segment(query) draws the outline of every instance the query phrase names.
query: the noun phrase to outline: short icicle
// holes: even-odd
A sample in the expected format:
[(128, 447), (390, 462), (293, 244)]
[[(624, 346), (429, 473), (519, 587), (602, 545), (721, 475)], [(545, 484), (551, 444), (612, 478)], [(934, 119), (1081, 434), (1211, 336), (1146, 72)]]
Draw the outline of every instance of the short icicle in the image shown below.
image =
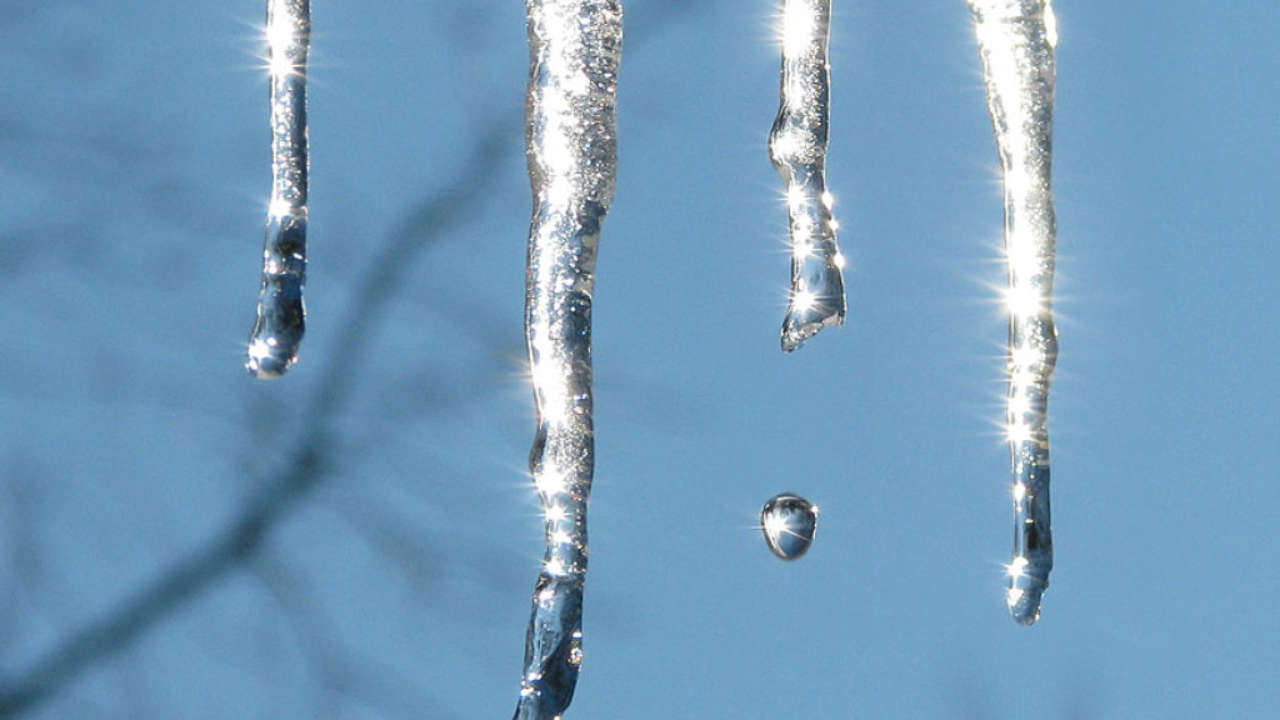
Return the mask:
[(583, 655), (581, 622), (584, 585), (588, 557), (587, 510), (594, 469), (594, 443), (591, 351), (591, 312), (595, 262), (600, 231), (614, 192), (616, 169), (616, 93), (622, 46), (622, 6), (618, 0), (526, 0), (532, 63), (526, 105), (526, 151), (534, 203), (528, 246), (525, 330), (537, 416), (536, 434), (530, 457), (530, 470), (544, 511), (546, 546), (544, 561), (534, 590), (516, 720), (558, 720), (571, 703)]
[(246, 368), (255, 377), (272, 380), (282, 375), (296, 362), (305, 327), (304, 287), (305, 283), (308, 186), (308, 148), (306, 104), (307, 62), (310, 33), (310, 0), (267, 0), (267, 36), (269, 49), (271, 146), (273, 179), (263, 256), (262, 280), (257, 315), (248, 346)]
[(781, 334), (782, 350), (791, 352), (824, 328), (842, 324), (847, 310), (842, 271), (844, 260), (837, 243), (837, 224), (832, 215), (833, 198), (826, 188), (825, 168), (828, 140), (830, 81), (828, 51), (830, 0), (783, 0), (782, 33), (783, 46), (779, 111), (769, 137), (770, 158), (784, 181), (791, 242), (791, 292)]
[(1013, 478), (1012, 496), (1015, 517), (1013, 559), (1009, 565), (1006, 601), (1015, 622), (1030, 626), (1039, 618), (1042, 595), (1048, 586), (1053, 560), (1050, 508), (1050, 468), (1047, 402), (1059, 348), (1052, 307), (1055, 264), (1056, 224), (1051, 188), (1052, 124), (1055, 78), (1056, 21), (1049, 0), (968, 0), (974, 18), (985, 75), (985, 83), (1004, 179), (1004, 236), (1009, 286), (1007, 297), (1009, 324), (1007, 432), (1011, 450)]

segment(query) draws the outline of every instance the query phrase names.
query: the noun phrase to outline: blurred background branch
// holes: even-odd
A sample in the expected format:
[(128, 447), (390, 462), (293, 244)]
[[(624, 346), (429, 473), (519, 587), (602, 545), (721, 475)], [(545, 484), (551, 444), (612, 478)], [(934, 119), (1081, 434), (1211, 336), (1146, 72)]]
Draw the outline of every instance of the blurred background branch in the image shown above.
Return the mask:
[[(383, 307), (403, 290), (407, 277), (421, 253), (466, 222), (487, 199), (497, 172), (517, 155), (520, 115), (503, 111), (486, 114), (499, 119), (479, 129), (460, 176), (414, 210), (371, 257), (347, 310), (339, 335), (323, 355), (325, 368), (306, 407), (289, 413), (302, 421), (295, 439), (288, 441), (295, 448), (254, 484), (262, 488), (245, 506), (237, 519), (205, 546), (173, 565), (100, 618), (75, 630), (38, 661), (0, 681), (0, 717), (18, 717), (33, 709), (96, 664), (109, 659), (227, 575), (249, 564), (293, 623), (327, 689), (342, 694), (352, 691), (361, 678), (386, 676), (352, 672), (360, 663), (338, 660), (330, 644), (326, 644), (314, 612), (305, 612), (304, 592), (288, 576), (283, 561), (261, 558), (270, 531), (323, 481), (329, 472), (333, 451), (340, 443), (331, 426), (362, 373), (352, 369), (379, 366), (368, 355), (370, 337), (387, 317)], [(426, 550), (397, 535), (395, 528), (369, 516), (358, 503), (341, 511), (354, 526), (411, 572)], [(642, 38), (699, 3), (665, 1), (649, 3), (642, 25), (632, 33)], [(492, 325), (470, 323), (462, 332), (483, 333)], [(448, 408), (434, 401), (427, 412), (440, 412)], [(501, 340), (488, 338), (490, 347), (501, 346)]]
[(404, 274), (422, 250), (457, 226), (481, 201), (504, 155), (503, 150), (511, 147), (510, 122), (482, 132), (467, 164), (465, 174), (412, 214), (406, 225), (387, 242), (367, 270), (357, 296), (311, 402), (300, 413), (303, 423), (293, 453), (261, 482), (264, 491), (247, 505), (239, 518), (210, 545), (168, 569), (155, 583), (143, 588), (102, 619), (72, 633), (41, 661), (0, 685), (0, 717), (15, 717), (29, 710), (91, 666), (112, 655), (261, 550), (267, 532), (324, 479), (335, 442), (330, 426), (334, 413), (341, 409), (353, 382), (359, 375), (350, 369), (361, 366), (368, 334), (385, 314), (378, 311), (402, 286)]

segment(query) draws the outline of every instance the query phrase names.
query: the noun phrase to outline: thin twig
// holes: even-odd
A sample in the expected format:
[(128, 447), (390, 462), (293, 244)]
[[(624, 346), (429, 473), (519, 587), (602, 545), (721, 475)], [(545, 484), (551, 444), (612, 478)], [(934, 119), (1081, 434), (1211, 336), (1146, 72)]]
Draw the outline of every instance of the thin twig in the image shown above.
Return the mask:
[(0, 718), (16, 717), (37, 707), (88, 669), (132, 644), (147, 630), (176, 611), (260, 550), (265, 534), (317, 486), (328, 469), (332, 441), (328, 424), (344, 403), (355, 376), (349, 369), (360, 359), (366, 340), (385, 314), (377, 312), (400, 287), (412, 257), (455, 226), (487, 196), (483, 190), (494, 180), (503, 155), (503, 140), (515, 134), (498, 125), (484, 134), (473, 152), (463, 177), (425, 204), (384, 247), (365, 276), (339, 338), (308, 410), (299, 414), (306, 420), (296, 449), (279, 470), (263, 478), (266, 487), (212, 543), (181, 560), (99, 620), (88, 623), (63, 640), (54, 650), (0, 686)]
[[(488, 195), (482, 191), (495, 180), (510, 138), (517, 138), (516, 113), (510, 113), (511, 122), (496, 121), (475, 145), (459, 181), (449, 186), (415, 212), (381, 250), (364, 277), (326, 366), (308, 408), (300, 413), (305, 422), (296, 448), (276, 472), (265, 475), (263, 492), (246, 505), (240, 516), (206, 546), (181, 560), (106, 615), (77, 629), (46, 655), (0, 685), (0, 718), (12, 718), (33, 710), (92, 667), (129, 647), (146, 631), (181, 608), (260, 550), (265, 535), (325, 478), (334, 444), (328, 425), (344, 404), (357, 376), (350, 370), (360, 361), (366, 342), (385, 315), (377, 311), (402, 287), (413, 256), (462, 222)], [(655, 9), (652, 15), (668, 25), (681, 14), (705, 3), (668, 1), (643, 4)], [(658, 22), (645, 25), (637, 35), (654, 36)]]

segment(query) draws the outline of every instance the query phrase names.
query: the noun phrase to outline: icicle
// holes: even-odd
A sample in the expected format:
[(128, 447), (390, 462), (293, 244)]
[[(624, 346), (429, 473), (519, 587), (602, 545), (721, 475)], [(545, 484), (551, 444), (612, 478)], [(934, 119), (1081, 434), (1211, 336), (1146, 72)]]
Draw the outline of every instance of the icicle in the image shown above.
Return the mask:
[(784, 351), (793, 351), (823, 328), (842, 324), (847, 310), (842, 274), (844, 259), (839, 250), (836, 237), (837, 224), (832, 215), (833, 198), (826, 188), (825, 169), (828, 135), (830, 73), (827, 54), (831, 0), (784, 0), (782, 23), (783, 44), (780, 109), (769, 137), (770, 159), (785, 181), (792, 250), (791, 266), (792, 284), (788, 309), (782, 328), (781, 343)]
[(1007, 432), (1011, 448), (1015, 518), (1013, 559), (1008, 568), (1007, 604), (1016, 622), (1030, 625), (1039, 618), (1041, 597), (1048, 585), (1052, 561), (1050, 510), (1050, 472), (1047, 403), (1058, 346), (1052, 310), (1056, 225), (1051, 188), (1051, 137), (1055, 74), (1056, 21), (1049, 0), (968, 0), (974, 15), (989, 103), (1004, 177), (1005, 239), (1009, 284), (1007, 300), (1010, 317), (1009, 330)]
[(537, 428), (529, 463), (545, 516), (546, 551), (533, 596), (520, 696), (515, 714), (516, 720), (550, 720), (560, 717), (572, 700), (582, 656), (581, 611), (588, 552), (586, 519), (594, 466), (594, 442), (590, 334), (594, 267), (600, 231), (614, 191), (616, 164), (616, 90), (622, 43), (622, 6), (618, 0), (526, 0), (532, 63), (526, 109), (527, 157), (534, 201), (527, 256), (526, 336), (537, 414)]
[(309, 0), (267, 0), (267, 35), (269, 50), (273, 182), (264, 249), (262, 280), (257, 318), (249, 340), (246, 367), (252, 375), (265, 379), (278, 378), (295, 363), (305, 327), (303, 292), (305, 281), (308, 178), (308, 148), (306, 106), (306, 76), (310, 29)]

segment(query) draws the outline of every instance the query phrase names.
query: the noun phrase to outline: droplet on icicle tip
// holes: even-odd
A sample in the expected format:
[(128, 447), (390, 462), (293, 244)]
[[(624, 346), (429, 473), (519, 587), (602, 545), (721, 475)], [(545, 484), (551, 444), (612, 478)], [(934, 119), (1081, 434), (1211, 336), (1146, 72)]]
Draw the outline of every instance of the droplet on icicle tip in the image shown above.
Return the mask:
[(296, 362), (296, 355), (288, 351), (273, 337), (255, 337), (249, 344), (245, 366), (249, 373), (253, 376), (260, 379), (276, 379), (285, 373)]
[(1041, 618), (1041, 599), (1045, 589), (1043, 585), (1032, 583), (1013, 583), (1006, 592), (1006, 603), (1015, 622), (1025, 626), (1033, 625)]
[(816, 533), (819, 509), (803, 497), (789, 493), (782, 493), (769, 500), (761, 510), (761, 526), (768, 548), (779, 558), (785, 560), (794, 560), (805, 554), (813, 542)]

